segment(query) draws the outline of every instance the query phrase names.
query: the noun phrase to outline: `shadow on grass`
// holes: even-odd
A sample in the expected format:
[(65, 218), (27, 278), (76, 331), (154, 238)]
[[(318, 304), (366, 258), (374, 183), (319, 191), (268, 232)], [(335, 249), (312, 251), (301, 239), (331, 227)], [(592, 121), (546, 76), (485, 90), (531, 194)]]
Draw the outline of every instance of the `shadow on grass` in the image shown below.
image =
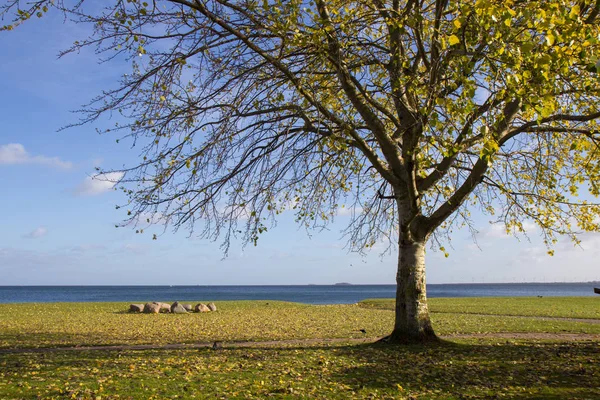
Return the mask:
[[(49, 375), (62, 371), (66, 380), (76, 369), (91, 365), (103, 365), (100, 372), (110, 377), (126, 371), (128, 375), (123, 375), (124, 383), (136, 384), (130, 379), (143, 379), (147, 383), (158, 371), (168, 367), (169, 377), (181, 375), (186, 370), (191, 382), (212, 381), (218, 386), (204, 390), (215, 390), (223, 383), (246, 379), (236, 385), (256, 396), (263, 397), (283, 395), (290, 387), (300, 391), (298, 396), (312, 398), (423, 398), (463, 399), (474, 398), (573, 399), (600, 399), (600, 344), (596, 342), (527, 342), (495, 341), (488, 340), (463, 342), (444, 341), (428, 346), (375, 344), (361, 345), (328, 345), (226, 348), (215, 350), (207, 348), (182, 350), (96, 351), (67, 352), (30, 355), (0, 355), (0, 365), (7, 374), (23, 377), (34, 363), (42, 365)], [(310, 391), (310, 387), (325, 388), (327, 396)], [(197, 376), (192, 372), (197, 365), (202, 366)], [(260, 388), (251, 382), (268, 382)], [(154, 360), (152, 365), (147, 364), (148, 360)], [(128, 371), (135, 368), (135, 373)]]
[[(476, 398), (577, 399), (600, 399), (600, 342), (518, 342), (503, 340), (493, 342), (488, 339), (477, 342), (463, 343), (444, 341), (426, 346), (418, 345), (392, 345), (379, 343), (359, 345), (300, 346), (264, 349), (259, 347), (245, 349), (258, 352), (260, 361), (268, 360), (267, 352), (325, 352), (325, 369), (321, 363), (311, 366), (309, 362), (305, 366), (306, 372), (323, 376), (323, 371), (328, 371), (327, 379), (350, 388), (355, 392), (365, 391), (370, 393), (374, 390), (385, 398), (389, 396), (403, 398), (454, 398), (459, 399)], [(227, 349), (233, 352), (241, 349)]]
[(499, 398), (504, 396), (523, 398), (555, 399), (574, 398), (600, 398), (600, 367), (597, 361), (600, 357), (600, 347), (597, 342), (569, 343), (532, 342), (522, 343), (507, 342), (467, 344), (444, 341), (437, 344), (426, 346), (410, 346), (378, 344), (343, 347), (338, 351), (354, 361), (354, 365), (347, 365), (331, 377), (355, 388), (366, 387), (384, 389), (400, 387), (410, 392), (433, 395), (445, 393), (443, 397), (468, 398), (472, 397)]

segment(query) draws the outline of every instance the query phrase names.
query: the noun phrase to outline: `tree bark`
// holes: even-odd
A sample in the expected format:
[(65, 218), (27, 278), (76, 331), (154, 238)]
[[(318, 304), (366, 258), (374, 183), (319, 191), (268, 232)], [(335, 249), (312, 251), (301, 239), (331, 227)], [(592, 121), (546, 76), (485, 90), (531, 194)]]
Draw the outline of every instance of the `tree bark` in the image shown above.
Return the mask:
[(404, 238), (401, 232), (399, 243), (398, 270), (396, 279), (397, 283), (395, 314), (395, 324), (393, 332), (386, 340), (392, 343), (407, 343), (436, 341), (437, 337), (434, 332), (431, 323), (428, 310), (426, 294), (425, 261), (425, 239), (415, 240)]

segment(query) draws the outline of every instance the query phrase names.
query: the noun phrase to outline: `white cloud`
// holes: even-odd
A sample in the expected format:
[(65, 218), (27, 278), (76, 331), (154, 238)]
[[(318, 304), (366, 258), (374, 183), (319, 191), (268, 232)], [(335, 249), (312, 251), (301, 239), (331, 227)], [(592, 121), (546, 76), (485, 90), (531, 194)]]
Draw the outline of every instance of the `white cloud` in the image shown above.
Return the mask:
[(537, 263), (547, 262), (551, 261), (547, 248), (540, 246), (531, 246), (522, 250), (518, 255), (516, 259), (516, 264), (526, 267), (532, 263), (539, 264)]
[(95, 196), (111, 190), (124, 176), (124, 172), (108, 172), (110, 173), (99, 174), (86, 177), (84, 181), (74, 190), (77, 195), (90, 196)]
[(22, 144), (16, 143), (5, 144), (0, 146), (0, 165), (31, 164), (35, 164), (64, 169), (71, 169), (74, 165), (70, 162), (64, 161), (57, 157), (49, 157), (40, 155), (34, 156), (28, 153)]
[(509, 238), (510, 236), (506, 233), (506, 229), (504, 224), (498, 223), (494, 223), (483, 229), (480, 233), (481, 237), (487, 239), (500, 239)]
[(523, 228), (525, 231), (526, 232), (532, 232), (537, 230), (538, 229), (538, 225), (534, 222), (529, 220), (527, 220), (522, 223)]
[[(503, 239), (510, 238), (515, 236), (514, 233), (518, 236), (523, 233), (515, 231), (507, 233), (505, 225), (502, 223), (490, 223), (490, 225), (483, 229), (479, 232), (478, 237), (484, 239)], [(530, 234), (536, 231), (538, 227), (533, 221), (526, 220), (521, 224), (526, 234)]]
[(39, 227), (34, 230), (23, 236), (24, 238), (33, 239), (41, 238), (47, 234), (47, 229), (44, 227)]

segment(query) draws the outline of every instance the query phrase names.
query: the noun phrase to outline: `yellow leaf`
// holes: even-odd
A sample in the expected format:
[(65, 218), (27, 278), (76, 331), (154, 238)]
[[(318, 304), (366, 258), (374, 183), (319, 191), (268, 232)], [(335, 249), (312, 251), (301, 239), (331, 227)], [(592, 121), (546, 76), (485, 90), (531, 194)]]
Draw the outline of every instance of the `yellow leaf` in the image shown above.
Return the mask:
[(450, 45), (452, 46), (457, 44), (460, 43), (460, 39), (455, 35), (451, 35), (448, 40), (449, 40)]
[(460, 21), (457, 19), (456, 18), (453, 22), (454, 26), (458, 29), (460, 29), (462, 25)]
[(574, 5), (571, 9), (569, 16), (570, 19), (576, 19), (579, 17), (580, 13), (580, 6), (578, 5)]

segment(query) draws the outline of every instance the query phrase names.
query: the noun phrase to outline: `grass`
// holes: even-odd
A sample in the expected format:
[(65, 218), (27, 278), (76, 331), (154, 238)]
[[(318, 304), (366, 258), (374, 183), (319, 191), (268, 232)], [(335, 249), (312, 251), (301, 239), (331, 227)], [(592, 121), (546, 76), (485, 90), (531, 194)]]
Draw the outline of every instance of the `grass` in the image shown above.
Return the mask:
[[(430, 311), (434, 313), (461, 313), (522, 316), (555, 317), (586, 319), (600, 319), (600, 296), (594, 297), (547, 297), (539, 298), (535, 297), (479, 298), (432, 298), (428, 300)], [(360, 303), (363, 307), (392, 310), (394, 306), (394, 299), (369, 299)]]
[[(425, 347), (340, 343), (332, 345), (301, 343), (264, 347), (172, 350), (68, 351), (36, 353), (0, 354), (0, 399), (118, 399), (217, 398), (415, 399), (459, 399), (480, 398), (581, 399), (600, 398), (600, 342), (596, 340), (580, 342), (500, 339), (492, 336), (484, 339), (472, 337), (453, 339)], [(393, 323), (392, 301), (383, 299), (365, 301), (358, 305), (315, 306), (284, 302), (219, 302), (217, 313), (178, 315), (156, 315), (128, 314), (126, 303), (0, 304), (0, 348), (51, 347), (73, 345), (193, 343), (197, 342), (326, 338), (356, 338), (366, 336), (358, 330), (366, 328), (368, 337), (382, 336), (390, 331)], [(438, 334), (457, 334), (507, 332), (553, 333), (600, 333), (600, 324), (526, 317), (547, 316), (593, 318), (600, 305), (599, 298), (527, 299), (431, 299), (432, 320)], [(493, 316), (496, 309), (516, 316), (512, 317)]]
[[(320, 306), (274, 301), (234, 301), (218, 303), (219, 312), (180, 315), (164, 314), (129, 314), (127, 303), (63, 303), (41, 304), (0, 304), (0, 348), (89, 345), (194, 343), (218, 340), (229, 341), (235, 340), (254, 341), (323, 338), (361, 338), (365, 336), (360, 330), (365, 329), (369, 337), (384, 336), (392, 330), (394, 313), (390, 311), (390, 300), (365, 301), (358, 305), (330, 305)], [(583, 333), (600, 334), (600, 324), (554, 320), (544, 320), (461, 313), (461, 305), (445, 307), (444, 313), (435, 312), (438, 306), (447, 300), (452, 303), (455, 299), (432, 299), (432, 320), (437, 333), (442, 335), (505, 332), (528, 332)], [(557, 298), (554, 302), (566, 309), (570, 300)], [(471, 303), (483, 299), (469, 299)], [(596, 308), (600, 307), (600, 301), (596, 301)]]
[(270, 301), (266, 302), (252, 301), (217, 302), (218, 311), (213, 313), (198, 313), (182, 315), (170, 314), (133, 314), (123, 311), (128, 309), (128, 303), (95, 303), (73, 304), (68, 303), (0, 305), (0, 348), (13, 347), (37, 347), (77, 345), (84, 343), (90, 345), (192, 343), (220, 340), (242, 340), (249, 341), (318, 338), (341, 338), (364, 337), (360, 330), (367, 328), (370, 336), (384, 335), (390, 328), (393, 316), (388, 310), (370, 310), (351, 305), (331, 306), (314, 306), (296, 303)]
[(598, 385), (600, 349), (597, 342), (573, 343), (514, 342), (506, 343), (473, 340), (456, 343), (443, 343), (430, 347), (365, 345), (321, 347), (224, 349), (216, 351), (210, 349), (166, 351), (76, 352), (0, 356), (0, 394), (3, 399), (69, 398), (86, 399), (172, 399), (177, 398), (236, 399), (267, 398), (345, 399), (461, 399), (478, 398), (585, 399), (600, 398), (600, 389)]

